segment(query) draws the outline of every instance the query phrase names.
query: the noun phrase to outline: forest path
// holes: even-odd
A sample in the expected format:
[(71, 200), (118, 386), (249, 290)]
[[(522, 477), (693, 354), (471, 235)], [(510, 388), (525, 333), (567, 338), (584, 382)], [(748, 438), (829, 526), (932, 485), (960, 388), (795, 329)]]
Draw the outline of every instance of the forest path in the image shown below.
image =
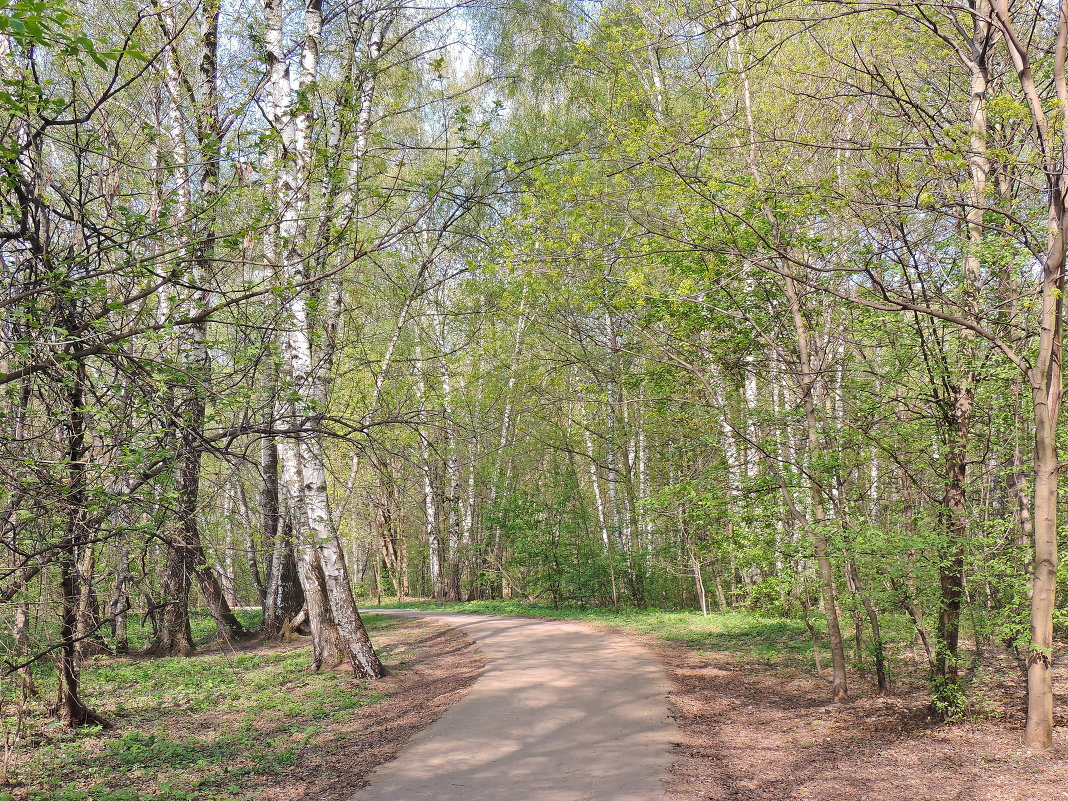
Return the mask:
[(663, 665), (651, 652), (620, 636), (575, 623), (494, 616), (372, 609), (369, 614), (413, 615), (445, 622), (471, 636), (487, 659), (486, 669), (466, 697), (404, 747), (394, 760), (379, 767), (369, 777), (370, 785), (357, 793), (353, 801), (631, 801), (652, 801), (663, 798), (672, 760), (670, 749), (679, 736), (666, 708), (669, 685)]

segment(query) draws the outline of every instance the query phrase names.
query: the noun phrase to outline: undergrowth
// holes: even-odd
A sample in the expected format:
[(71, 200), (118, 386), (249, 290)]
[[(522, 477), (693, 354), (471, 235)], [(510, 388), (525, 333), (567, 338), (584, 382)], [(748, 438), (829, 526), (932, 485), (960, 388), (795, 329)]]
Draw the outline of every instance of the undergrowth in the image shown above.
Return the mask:
[[(73, 730), (46, 716), (46, 697), (34, 705), (26, 722), (24, 742), (0, 801), (245, 801), (257, 796), (254, 789), (291, 766), (313, 741), (316, 748), (328, 748), (334, 739), (325, 735), (332, 724), (349, 719), (353, 710), (384, 698), (370, 683), (334, 672), (309, 672), (310, 649), (304, 644), (281, 644), (249, 650), (219, 650), (185, 658), (108, 657), (88, 660), (83, 671), (83, 694), (88, 704), (112, 724), (109, 728), (89, 727)], [(371, 631), (396, 626), (398, 622), (370, 614), (364, 621)], [(37, 673), (38, 686), (44, 695), (51, 693), (45, 668)]]

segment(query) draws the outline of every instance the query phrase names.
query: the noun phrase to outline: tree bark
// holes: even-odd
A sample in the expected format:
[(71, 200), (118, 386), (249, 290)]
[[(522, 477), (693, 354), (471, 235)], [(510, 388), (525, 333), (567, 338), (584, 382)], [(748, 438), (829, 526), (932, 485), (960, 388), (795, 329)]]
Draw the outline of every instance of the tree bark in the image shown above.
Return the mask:
[(112, 633), (115, 644), (115, 652), (121, 655), (129, 652), (129, 644), (127, 628), (127, 617), (131, 605), (129, 589), (132, 579), (129, 567), (129, 545), (127, 534), (124, 530), (119, 534), (115, 547), (115, 586), (110, 606), (112, 625)]
[[(181, 326), (176, 343), (184, 377), (174, 388), (175, 400), (171, 414), (177, 440), (176, 505), (177, 530), (171, 541), (165, 572), (166, 608), (161, 619), (161, 632), (153, 650), (170, 655), (188, 655), (194, 648), (189, 630), (188, 611), (189, 583), (195, 575), (217, 627), (219, 637), (226, 642), (243, 633), (243, 628), (230, 608), (222, 588), (205, 555), (198, 524), (202, 454), (201, 447), (212, 363), (206, 346), (206, 322), (200, 321)], [(166, 39), (165, 80), (169, 106), (164, 127), (175, 159), (175, 213), (179, 222), (178, 255), (189, 260), (194, 288), (183, 309), (192, 316), (210, 304), (210, 291), (205, 287), (214, 262), (214, 221), (221, 142), (217, 94), (217, 36), (219, 9), (217, 0), (210, 0), (202, 5), (200, 46), (203, 98), (189, 97), (196, 120), (196, 133), (199, 146), (200, 182), (199, 237), (191, 244), (189, 235), (192, 201), (189, 158), (183, 114), (182, 71), (175, 27), (167, 14), (159, 18)], [(190, 280), (179, 271), (175, 278), (184, 283)]]
[[(278, 229), (280, 273), (285, 285), (281, 302), (285, 330), (280, 334), (283, 375), (294, 396), (289, 418), (301, 432), (289, 454), (290, 468), (282, 473), (290, 485), (290, 496), (296, 500), (303, 539), (298, 555), (307, 602), (311, 610), (317, 582), (312, 579), (321, 576), (326, 605), (337, 631), (342, 653), (356, 675), (375, 679), (383, 673), (357, 609), (339, 538), (330, 516), (325, 453), (320, 428), (325, 400), (325, 382), (312, 357), (312, 334), (306, 295), (294, 286), (308, 279), (307, 260), (300, 250), (307, 235), (308, 179), (312, 159), (311, 144), (313, 105), (309, 103), (294, 107), (282, 43), (282, 14), (277, 0), (265, 0), (268, 60), (271, 67), (272, 123), (287, 139), (293, 162), (282, 159), (279, 186), (283, 206)], [(321, 0), (310, 0), (305, 8), (299, 92), (304, 98), (312, 95), (318, 80), (319, 49), (322, 21)]]
[(860, 581), (858, 568), (855, 559), (851, 557), (848, 566), (851, 583), (865, 610), (872, 632), (873, 646), (877, 684), (880, 694), (886, 694), (890, 692), (889, 678), (887, 674), (885, 650), (878, 613), (869, 595), (864, 591)]
[(443, 599), (445, 595), (445, 586), (440, 523), (438, 515), (438, 495), (435, 484), (434, 455), (430, 440), (430, 434), (426, 426), (426, 409), (428, 398), (421, 345), (416, 345), (416, 370), (417, 392), (423, 412), (423, 424), (419, 430), (423, 492), (424, 529), (428, 552), (431, 596), (436, 599)]
[(60, 643), (57, 668), (59, 678), (56, 715), (71, 727), (86, 725), (104, 725), (105, 721), (85, 705), (80, 695), (80, 667), (78, 655), (78, 608), (82, 597), (77, 564), (78, 551), (90, 542), (91, 536), (87, 523), (89, 517), (86, 470), (88, 456), (85, 405), (86, 368), (83, 361), (78, 361), (74, 367), (68, 394), (69, 406), (67, 425), (67, 468), (68, 482), (65, 494), (66, 517), (65, 528), (57, 553), (60, 582), (61, 608)]
[[(285, 634), (289, 625), (284, 602), (285, 592), (283, 580), (286, 567), (287, 551), (291, 550), (303, 597), (303, 605), (312, 639), (313, 669), (333, 668), (344, 660), (338, 629), (331, 614), (326, 596), (327, 590), (321, 568), (314, 550), (306, 538), (307, 514), (304, 508), (303, 485), (303, 474), (296, 443), (291, 440), (284, 440), (279, 443), (279, 460), (283, 485), (286, 490), (287, 517), (292, 523), (293, 543), (280, 536), (279, 563), (276, 567), (279, 597), (276, 614), (281, 632)], [(286, 419), (289, 413), (281, 413), (278, 418)]]
[(1068, 205), (1065, 194), (1068, 189), (1068, 87), (1066, 80), (1066, 59), (1068, 55), (1068, 3), (1062, 1), (1058, 7), (1056, 43), (1052, 66), (1059, 129), (1055, 137), (1034, 77), (1026, 38), (1021, 41), (1014, 28), (1014, 15), (1008, 0), (995, 0), (994, 13), (1031, 114), (1035, 134), (1042, 151), (1047, 182), (1047, 246), (1042, 265), (1039, 304), (1039, 341), (1034, 363), (1027, 373), (1031, 388), (1035, 430), (1034, 553), (1028, 660), (1028, 692), (1024, 744), (1034, 748), (1050, 748), (1053, 743), (1052, 645), (1058, 556), (1057, 527), (1057, 499), (1060, 468), (1056, 440), (1063, 390), (1061, 363), (1063, 340), (1063, 294), (1065, 287), (1065, 258), (1068, 239)]
[[(828, 552), (827, 527), (828, 523), (821, 489), (813, 476), (809, 474), (810, 500), (815, 524), (808, 527), (813, 540), (821, 581), (823, 604), (827, 619), (832, 658), (833, 684), (833, 698), (837, 703), (848, 700), (845, 650), (838, 615), (834, 574)], [(798, 349), (799, 367), (799, 388), (804, 407), (809, 456), (819, 453), (820, 446), (814, 398), (817, 378), (812, 366), (808, 332), (794, 279), (786, 276), (785, 289), (793, 321)]]

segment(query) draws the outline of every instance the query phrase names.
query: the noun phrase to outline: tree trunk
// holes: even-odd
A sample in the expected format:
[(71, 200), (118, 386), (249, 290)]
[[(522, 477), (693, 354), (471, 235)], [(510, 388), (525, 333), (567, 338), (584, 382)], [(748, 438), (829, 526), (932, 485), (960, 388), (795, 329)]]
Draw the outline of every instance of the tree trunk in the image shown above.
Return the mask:
[(110, 610), (112, 622), (112, 633), (115, 643), (115, 653), (122, 655), (128, 653), (129, 647), (127, 628), (127, 617), (131, 605), (129, 587), (132, 579), (129, 567), (129, 546), (126, 533), (121, 532), (115, 546), (115, 560), (116, 564), (115, 587), (110, 606)]
[[(444, 419), (443, 424), (443, 446), (447, 487), (444, 520), (447, 541), (445, 594), (447, 601), (456, 602), (461, 601), (461, 570), (462, 562), (460, 528), (460, 473), (456, 450), (457, 442), (452, 430), (453, 422), (451, 375), (447, 359), (447, 344), (442, 330), (438, 343), (441, 354), (439, 362)], [(443, 317), (440, 307), (438, 313)]]
[[(253, 533), (256, 523), (254, 514), (249, 504), (244, 484), (239, 474), (234, 478), (238, 489), (238, 496), (242, 509), (241, 519), (242, 545), (251, 580), (256, 591), (256, 596), (265, 617), (266, 613), (267, 593), (261, 570)], [(268, 550), (273, 546), (273, 541), (267, 540), (267, 546)]]
[(189, 656), (195, 651), (189, 617), (190, 579), (191, 566), (185, 547), (177, 542), (166, 546), (163, 569), (160, 581), (160, 600), (155, 606), (158, 611), (155, 639), (149, 652), (162, 656)]
[[(281, 632), (285, 616), (285, 606), (282, 599), (289, 583), (298, 581), (292, 550), (280, 525), (279, 468), (278, 442), (272, 437), (264, 437), (261, 441), (260, 459), (261, 477), (260, 498), (262, 543), (269, 553), (263, 607), (265, 635), (274, 636)], [(268, 413), (268, 426), (274, 426), (275, 414)], [(304, 604), (302, 599), (296, 611)]]
[(1060, 370), (1058, 357), (1050, 366), (1046, 379), (1036, 388), (1035, 523), (1035, 540), (1031, 611), (1031, 640), (1027, 658), (1028, 701), (1024, 740), (1025, 745), (1038, 748), (1052, 748), (1053, 720), (1052, 659), (1053, 631), (1052, 617), (1055, 606), (1057, 551), (1057, 492), (1060, 466), (1056, 446), (1056, 423), (1060, 397)]
[[(823, 501), (822, 490), (813, 476), (809, 474), (810, 501), (815, 521), (809, 528), (814, 544), (821, 582), (823, 603), (828, 622), (828, 630), (832, 655), (833, 685), (833, 698), (837, 703), (848, 700), (845, 651), (839, 620), (836, 597), (836, 589), (833, 570), (828, 553), (827, 528), (828, 523)], [(793, 320), (798, 348), (800, 373), (799, 388), (803, 401), (806, 423), (808, 452), (811, 457), (819, 452), (818, 423), (815, 410), (814, 396), (817, 377), (812, 368), (808, 332), (794, 280), (790, 277), (785, 278), (785, 289)]]
[(886, 669), (885, 649), (877, 610), (867, 593), (865, 593), (860, 583), (859, 572), (855, 559), (850, 558), (848, 569), (852, 586), (864, 607), (872, 632), (873, 646), (877, 683), (880, 694), (888, 694), (890, 690), (889, 681)]
[[(296, 443), (288, 438), (279, 442), (278, 450), (282, 484), (285, 489), (286, 520), (291, 522), (292, 542), (280, 535), (282, 549), (279, 554), (278, 578), (282, 582), (288, 556), (287, 551), (291, 551), (303, 598), (303, 607), (312, 639), (313, 669), (332, 668), (341, 663), (344, 657), (338, 630), (330, 611), (324, 577), (316, 554), (307, 537), (307, 515), (303, 493), (303, 472)], [(277, 612), (281, 633), (287, 633), (290, 625), (284, 603), (284, 584), (280, 584), (278, 591), (281, 595)], [(278, 415), (279, 419), (288, 419), (289, 411)]]
[(609, 570), (610, 588), (613, 607), (619, 604), (615, 560), (615, 551), (609, 531), (605, 506), (591, 434), (586, 424), (583, 407), (580, 402), (579, 407), (580, 421), (583, 428), (584, 443), (589, 464), (589, 475), (594, 497), (598, 525), (605, 556)]
[[(14, 605), (14, 616), (12, 630), (15, 643), (15, 652), (20, 661), (30, 656), (31, 648), (29, 621), (29, 604), (25, 602), (19, 602)], [(38, 692), (33, 677), (31, 665), (27, 665), (18, 670), (18, 683), (20, 695), (22, 700), (37, 696)]]
[[(377, 679), (383, 672), (356, 607), (338, 535), (329, 512), (326, 461), (320, 429), (325, 401), (325, 379), (318, 371), (312, 355), (312, 334), (307, 297), (298, 286), (308, 279), (307, 260), (300, 250), (307, 237), (306, 213), (309, 203), (309, 177), (312, 159), (311, 130), (314, 104), (293, 105), (289, 72), (282, 43), (282, 10), (277, 0), (265, 0), (267, 60), (270, 67), (270, 121), (282, 135), (292, 159), (279, 159), (279, 194), (282, 205), (278, 231), (280, 276), (284, 283), (281, 306), (285, 329), (281, 334), (281, 359), (284, 378), (294, 397), (288, 418), (302, 434), (282, 462), (290, 465), (282, 471), (299, 518), (297, 532), (302, 541), (297, 554), (310, 615), (315, 600), (316, 578), (321, 575), (325, 603), (338, 633), (339, 647), (357, 676)], [(322, 12), (320, 0), (309, 0), (304, 13), (305, 30), (300, 59), (300, 95), (311, 97), (317, 84)]]
[(56, 715), (69, 726), (102, 725), (106, 722), (86, 706), (80, 696), (80, 668), (78, 654), (78, 608), (82, 597), (77, 566), (78, 551), (90, 542), (91, 534), (88, 528), (86, 473), (88, 452), (84, 400), (86, 373), (84, 362), (78, 361), (70, 379), (67, 433), (67, 466), (68, 482), (65, 501), (66, 511), (65, 530), (57, 552), (60, 583), (61, 607), (60, 642), (57, 669), (59, 679)]
[[(226, 642), (243, 633), (243, 628), (232, 612), (217, 577), (208, 564), (200, 536), (198, 520), (202, 455), (201, 446), (211, 371), (211, 360), (207, 347), (207, 329), (204, 320), (180, 326), (175, 346), (182, 364), (181, 379), (173, 388), (175, 400), (172, 415), (177, 443), (175, 488), (177, 495), (175, 513), (179, 526), (170, 545), (174, 553), (167, 555), (165, 596), (170, 600), (162, 618), (160, 637), (153, 650), (171, 655), (191, 654), (193, 641), (187, 636), (189, 583), (194, 574), (199, 581), (201, 590), (216, 623), (219, 637)], [(182, 310), (191, 315), (210, 304), (210, 292), (206, 286), (213, 267), (215, 234), (214, 227), (221, 139), (217, 100), (217, 33), (219, 8), (217, 0), (208, 0), (202, 6), (201, 55), (202, 99), (188, 98), (194, 105), (200, 165), (200, 208), (195, 216), (202, 227), (197, 241), (191, 245), (185, 230), (178, 236), (178, 256), (191, 260), (193, 289)], [(192, 211), (190, 163), (182, 111), (183, 99), (187, 94), (182, 85), (182, 70), (174, 26), (168, 14), (158, 18), (166, 38), (165, 83), (169, 104), (164, 127), (175, 158), (175, 216), (185, 228)]]
[(690, 551), (691, 563), (697, 596), (701, 613), (706, 617), (709, 613), (707, 599), (700, 561), (696, 557), (696, 555), (691, 547)]
[(209, 562), (199, 539), (189, 552), (202, 595), (216, 624), (217, 634), (222, 641), (229, 642), (245, 633), (244, 628), (232, 610), (216, 571)]
[(304, 609), (311, 636), (313, 657), (311, 666), (313, 670), (332, 669), (344, 662), (345, 654), (341, 636), (337, 625), (333, 618), (327, 599), (328, 590), (321, 567), (312, 548), (302, 544), (294, 548), (295, 560), (304, 599)]
[(107, 649), (102, 642), (98, 633), (100, 626), (99, 606), (94, 586), (96, 567), (96, 549), (93, 543), (89, 543), (82, 550), (82, 557), (78, 569), (79, 575), (80, 595), (77, 613), (78, 622), (77, 629), (78, 657), (83, 659), (89, 656), (107, 653)]
[[(430, 440), (430, 433), (421, 425), (419, 433), (421, 452), (421, 469), (423, 488), (424, 529), (428, 552), (431, 596), (435, 599), (443, 599), (445, 595), (445, 586), (442, 555), (441, 533), (438, 512), (437, 492), (435, 485), (434, 455)], [(427, 391), (421, 344), (416, 344), (416, 376), (418, 397), (426, 418)]]
[(1031, 387), (1035, 430), (1034, 555), (1030, 623), (1031, 640), (1028, 653), (1028, 701), (1023, 743), (1032, 748), (1052, 748), (1053, 735), (1052, 647), (1058, 554), (1057, 531), (1057, 494), (1060, 469), (1056, 439), (1063, 388), (1061, 366), (1063, 339), (1063, 296), (1065, 285), (1065, 258), (1068, 239), (1068, 206), (1065, 195), (1068, 185), (1068, 81), (1065, 74), (1068, 55), (1068, 4), (1062, 2), (1058, 7), (1056, 44), (1051, 67), (1057, 100), (1056, 119), (1060, 126), (1055, 136), (1032, 71), (1027, 37), (1021, 38), (1014, 29), (1014, 13), (1008, 0), (995, 0), (993, 17), (1005, 34), (1002, 38), (1017, 73), (1023, 94), (1031, 114), (1036, 140), (1041, 148), (1047, 182), (1047, 248), (1042, 265), (1038, 319), (1040, 332), (1034, 364), (1026, 373)]
[[(941, 515), (946, 541), (939, 555), (940, 602), (934, 672), (937, 693), (957, 694), (959, 682), (959, 635), (961, 611), (964, 594), (965, 545), (967, 538), (966, 478), (976, 378), (974, 366), (977, 357), (974, 331), (962, 326), (959, 333), (962, 353), (961, 366), (956, 372), (952, 398), (943, 400), (950, 405), (946, 413), (947, 444), (945, 490)], [(968, 319), (980, 323), (980, 298), (981, 255), (985, 231), (983, 217), (987, 203), (987, 187), (990, 165), (986, 152), (988, 133), (986, 104), (989, 85), (990, 8), (987, 0), (977, 0), (968, 62), (970, 81), (968, 165), (971, 185), (968, 201), (963, 213), (967, 244), (963, 259), (963, 301)]]

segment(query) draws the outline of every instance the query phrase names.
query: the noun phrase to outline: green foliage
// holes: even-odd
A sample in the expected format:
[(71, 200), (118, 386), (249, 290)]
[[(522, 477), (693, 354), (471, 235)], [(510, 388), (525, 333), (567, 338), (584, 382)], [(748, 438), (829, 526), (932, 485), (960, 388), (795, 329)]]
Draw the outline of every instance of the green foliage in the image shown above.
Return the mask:
[(43, 2), (39, 0), (0, 0), (0, 34), (8, 34), (20, 48), (27, 49), (35, 47), (55, 48), (59, 56), (78, 56), (84, 54), (94, 61), (98, 66), (105, 67), (108, 60), (114, 60), (118, 54), (106, 51), (101, 52), (91, 39), (78, 31), (79, 19), (61, 2)]
[(527, 595), (534, 598), (550, 598), (554, 603), (584, 601), (589, 604), (611, 600), (609, 555), (605, 554), (591, 537), (595, 525), (574, 473), (554, 465), (537, 493), (522, 489), (500, 499), (495, 508), (488, 511), (487, 525), (500, 530), (511, 554), (507, 567), (514, 583)]
[(981, 719), (995, 716), (991, 702), (983, 692), (973, 688), (967, 688), (958, 683), (951, 683), (941, 679), (937, 679), (933, 682), (931, 702), (931, 710), (936, 718), (947, 723), (956, 723), (972, 719)]

